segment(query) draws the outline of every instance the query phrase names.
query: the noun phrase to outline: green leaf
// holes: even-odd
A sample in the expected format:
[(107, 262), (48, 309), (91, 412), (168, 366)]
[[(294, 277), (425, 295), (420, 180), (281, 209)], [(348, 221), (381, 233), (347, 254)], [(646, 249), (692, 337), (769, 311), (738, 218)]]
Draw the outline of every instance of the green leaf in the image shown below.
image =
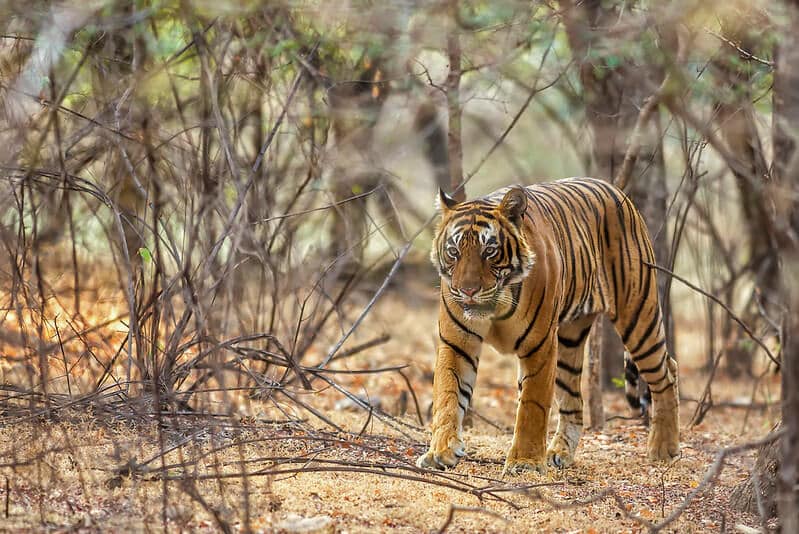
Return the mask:
[(612, 384), (617, 388), (621, 389), (625, 387), (625, 381), (623, 378), (617, 377), (612, 377), (611, 380)]
[(152, 257), (151, 253), (148, 248), (143, 247), (138, 249), (138, 253), (146, 263), (150, 263), (152, 261)]

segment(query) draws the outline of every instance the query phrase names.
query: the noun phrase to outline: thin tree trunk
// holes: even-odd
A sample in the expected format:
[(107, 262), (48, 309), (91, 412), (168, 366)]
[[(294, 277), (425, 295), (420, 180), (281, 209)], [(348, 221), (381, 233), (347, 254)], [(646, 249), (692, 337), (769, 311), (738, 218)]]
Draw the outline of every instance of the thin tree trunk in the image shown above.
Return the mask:
[(447, 134), (439, 120), (435, 105), (432, 100), (423, 100), (419, 106), (414, 118), (414, 129), (421, 137), (425, 157), (432, 167), (436, 185), (447, 193), (451, 193), (451, 182), (449, 174), (449, 159)]
[(589, 417), (589, 428), (593, 430), (599, 430), (604, 427), (605, 420), (604, 409), (602, 401), (602, 363), (601, 359), (602, 355), (603, 337), (604, 332), (603, 325), (603, 316), (601, 315), (596, 318), (589, 337), (588, 368), (588, 395)]
[(457, 18), (458, 0), (452, 2), (452, 24), (447, 39), (447, 49), (449, 64), (449, 69), (445, 85), (446, 89), (448, 108), (448, 153), (451, 190), (455, 199), (462, 202), (465, 198), (465, 192), (462, 186), (463, 182), (462, 139), (462, 111), (460, 99), (460, 83), (462, 74), (461, 59), (462, 54), (459, 34), (458, 33)]

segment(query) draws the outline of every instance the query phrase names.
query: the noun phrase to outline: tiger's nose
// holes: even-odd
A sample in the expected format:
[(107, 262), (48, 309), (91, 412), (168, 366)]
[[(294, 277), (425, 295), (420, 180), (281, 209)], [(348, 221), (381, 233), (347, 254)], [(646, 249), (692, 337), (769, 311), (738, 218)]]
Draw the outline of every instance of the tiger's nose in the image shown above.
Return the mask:
[(473, 297), (479, 290), (479, 288), (475, 287), (462, 287), (458, 289), (461, 293), (469, 297)]

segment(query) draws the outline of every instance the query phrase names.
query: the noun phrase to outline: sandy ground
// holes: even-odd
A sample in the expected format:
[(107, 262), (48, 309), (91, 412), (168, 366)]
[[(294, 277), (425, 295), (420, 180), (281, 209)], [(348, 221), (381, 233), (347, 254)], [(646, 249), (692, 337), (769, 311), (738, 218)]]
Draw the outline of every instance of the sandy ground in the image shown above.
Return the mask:
[[(4, 531), (113, 531), (119, 532), (244, 530), (244, 524), (262, 532), (431, 532), (443, 528), (456, 532), (639, 532), (669, 516), (691, 495), (692, 499), (682, 515), (664, 530), (678, 532), (722, 531), (738, 525), (757, 526), (759, 519), (730, 510), (727, 501), (731, 488), (749, 476), (754, 450), (729, 457), (714, 484), (701, 483), (720, 449), (764, 437), (779, 416), (775, 406), (747, 409), (737, 405), (750, 399), (769, 404), (779, 397), (778, 376), (766, 375), (755, 390), (751, 380), (734, 381), (720, 376), (714, 381), (713, 400), (718, 404), (697, 427), (689, 424), (708, 377), (700, 369), (706, 358), (695, 348), (691, 354), (681, 354), (682, 438), (681, 456), (670, 465), (652, 465), (645, 458), (646, 429), (625, 404), (620, 392), (607, 392), (604, 401), (608, 421), (602, 431), (584, 433), (574, 466), (542, 475), (503, 477), (501, 471), (515, 410), (515, 361), (489, 350), (484, 353), (474, 399), (475, 416), (466, 433), (468, 456), (451, 472), (440, 474), (423, 473), (412, 465), (430, 437), (419, 419), (405, 379), (398, 373), (334, 375), (339, 385), (379, 406), (382, 412), (369, 413), (318, 380), (312, 392), (292, 391), (292, 395), (342, 429), (356, 434), (339, 432), (310, 411), (278, 394), (273, 401), (238, 398), (234, 418), (179, 417), (164, 421), (110, 421), (85, 412), (63, 413), (58, 419), (30, 421), (0, 428), (0, 528)], [(352, 371), (402, 365), (416, 396), (424, 420), (430, 403), (430, 383), (435, 325), (435, 292), (420, 282), (418, 287), (386, 295), (349, 346), (389, 333), (390, 341), (339, 362), (335, 368)], [(320, 342), (312, 358), (321, 356), (341, 333), (336, 329)], [(681, 347), (697, 347), (686, 324)], [(301, 424), (280, 422), (293, 417), (305, 421)]]

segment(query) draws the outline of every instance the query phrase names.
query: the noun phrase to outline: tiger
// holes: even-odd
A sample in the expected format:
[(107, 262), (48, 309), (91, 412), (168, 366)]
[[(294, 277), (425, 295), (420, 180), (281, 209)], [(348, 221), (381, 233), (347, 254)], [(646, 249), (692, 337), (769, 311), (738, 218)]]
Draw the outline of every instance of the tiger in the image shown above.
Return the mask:
[[(458, 202), (440, 190), (437, 203), (441, 218), (434, 237), (431, 258), (440, 275), (437, 352), (434, 369), (431, 438), (428, 450), (416, 460), (420, 468), (444, 469), (454, 467), (467, 452), (462, 435), (463, 419), (472, 399), (482, 345), (487, 342), (499, 352), (516, 354), (518, 362), (518, 401), (513, 437), (503, 466), (506, 475), (532, 471), (544, 474), (549, 467), (563, 468), (572, 464), (582, 431), (583, 405), (580, 388), (584, 347), (596, 315), (606, 313), (624, 343), (627, 381), (642, 377), (651, 392), (651, 414), (647, 449), (651, 461), (669, 461), (679, 453), (679, 410), (676, 360), (669, 355), (657, 287), (655, 259), (646, 225), (628, 196), (607, 181), (589, 178), (570, 178), (534, 185), (505, 187), (476, 200)], [(547, 427), (556, 389), (558, 425), (547, 448)]]

